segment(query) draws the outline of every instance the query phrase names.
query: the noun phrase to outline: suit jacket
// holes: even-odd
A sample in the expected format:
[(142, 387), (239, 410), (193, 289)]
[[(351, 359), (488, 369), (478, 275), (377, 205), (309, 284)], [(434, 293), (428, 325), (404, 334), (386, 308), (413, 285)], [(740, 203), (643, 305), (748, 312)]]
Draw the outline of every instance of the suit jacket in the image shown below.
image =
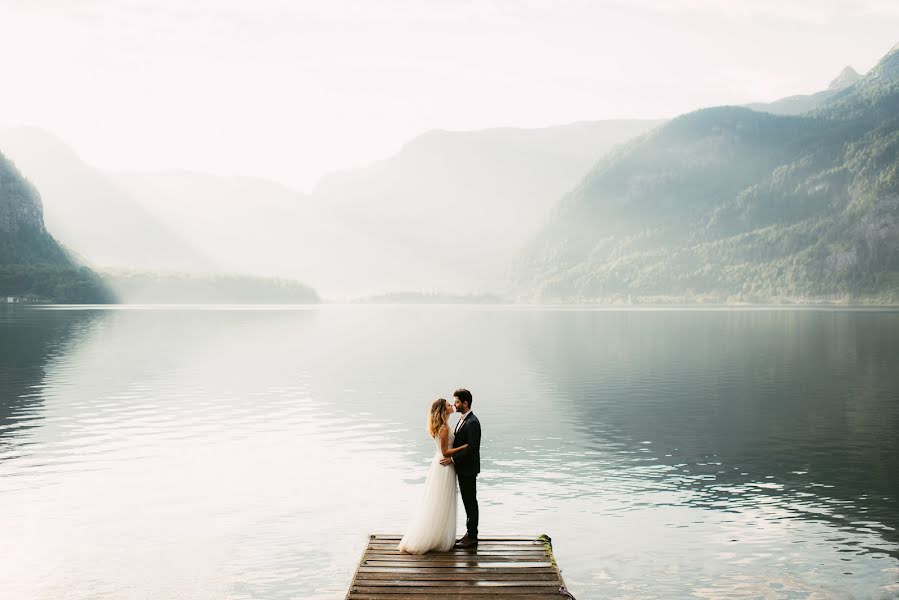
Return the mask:
[(480, 452), (481, 428), (478, 418), (470, 411), (454, 435), (453, 449), (469, 443), (469, 447), (455, 454), (453, 459), (457, 475), (470, 476), (477, 475), (480, 471)]

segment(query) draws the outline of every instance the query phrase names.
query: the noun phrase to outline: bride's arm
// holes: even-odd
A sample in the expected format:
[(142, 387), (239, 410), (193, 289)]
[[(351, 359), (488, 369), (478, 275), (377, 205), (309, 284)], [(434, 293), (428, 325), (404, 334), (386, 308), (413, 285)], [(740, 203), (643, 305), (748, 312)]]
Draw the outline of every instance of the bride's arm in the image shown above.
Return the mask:
[(465, 444), (456, 448), (446, 449), (443, 453), (443, 457), (451, 457), (461, 451), (468, 448), (468, 444)]
[(446, 458), (451, 457), (451, 456), (468, 447), (468, 443), (457, 448), (449, 448), (448, 434), (448, 430), (445, 426), (439, 432), (442, 455)]

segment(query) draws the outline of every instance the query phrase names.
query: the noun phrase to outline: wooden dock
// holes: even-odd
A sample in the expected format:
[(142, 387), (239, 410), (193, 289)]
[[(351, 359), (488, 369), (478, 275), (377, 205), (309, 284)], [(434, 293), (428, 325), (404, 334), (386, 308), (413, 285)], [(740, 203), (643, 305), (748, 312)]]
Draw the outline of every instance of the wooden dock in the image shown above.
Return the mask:
[(419, 555), (403, 554), (396, 549), (401, 535), (371, 535), (346, 597), (347, 600), (507, 600), (518, 597), (528, 600), (556, 600), (574, 597), (568, 593), (552, 553), (550, 537), (494, 537), (480, 538), (478, 548), (468, 550), (454, 549), (448, 552), (436, 552)]

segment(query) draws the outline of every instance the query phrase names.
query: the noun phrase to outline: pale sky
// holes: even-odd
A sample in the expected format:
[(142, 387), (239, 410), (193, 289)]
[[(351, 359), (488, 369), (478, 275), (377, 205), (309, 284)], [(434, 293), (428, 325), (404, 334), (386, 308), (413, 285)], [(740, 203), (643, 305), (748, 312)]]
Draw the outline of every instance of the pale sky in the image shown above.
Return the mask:
[(762, 101), (821, 90), (847, 64), (864, 73), (899, 40), (899, 0), (796, 1), (782, 0), (411, 1), (357, 0), (0, 0), (0, 56), (4, 86), (0, 95), (0, 126), (33, 125), (57, 134), (90, 163), (107, 169), (150, 170), (173, 168), (264, 177), (308, 191), (322, 174), (389, 156), (412, 137), (431, 129), (476, 129), (499, 126), (537, 127), (583, 120), (669, 117), (704, 106)]

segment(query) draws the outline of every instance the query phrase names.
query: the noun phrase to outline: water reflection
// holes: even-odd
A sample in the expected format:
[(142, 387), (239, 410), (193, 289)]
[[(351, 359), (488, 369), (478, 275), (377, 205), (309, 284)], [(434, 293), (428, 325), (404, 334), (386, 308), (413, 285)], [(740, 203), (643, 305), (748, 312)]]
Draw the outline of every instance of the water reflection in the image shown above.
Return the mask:
[(0, 303), (0, 410), (0, 460), (17, 454), (17, 447), (27, 439), (27, 432), (40, 426), (43, 416), (43, 390), (46, 386), (45, 378), (54, 361), (72, 351), (73, 346), (103, 316), (97, 313), (63, 314), (46, 315), (20, 311), (14, 306)]
[[(753, 597), (801, 592), (843, 598), (850, 591), (864, 597), (892, 597), (896, 592), (895, 560), (899, 555), (896, 466), (899, 380), (893, 365), (899, 364), (899, 320), (895, 313), (795, 312), (563, 313), (550, 323), (539, 319), (530, 323), (523, 338), (547, 373), (564, 373), (557, 394), (570, 400), (571, 426), (580, 439), (570, 440), (573, 456), (584, 446), (595, 450), (596, 462), (577, 465), (572, 474), (586, 495), (591, 484), (619, 501), (603, 507), (603, 517), (613, 515), (629, 522), (633, 529), (617, 530), (620, 538), (642, 539), (642, 550), (630, 558), (630, 563), (650, 572), (659, 556), (646, 557), (646, 549), (658, 547), (656, 539), (642, 538), (630, 515), (670, 511), (665, 527), (691, 530), (689, 536), (676, 536), (678, 546), (711, 537), (719, 552), (689, 551), (687, 556), (736, 564), (757, 563), (750, 574), (739, 572), (739, 582), (713, 568), (707, 576), (685, 581), (680, 569), (658, 571), (650, 586), (618, 581), (596, 587), (604, 592), (668, 589), (672, 596), (718, 597), (741, 590)], [(819, 569), (844, 579), (816, 576)], [(610, 579), (606, 569), (595, 576)]]
[(568, 373), (555, 379), (567, 385), (558, 391), (572, 402), (572, 428), (583, 436), (576, 444), (619, 455), (624, 461), (652, 464), (636, 467), (641, 479), (685, 480), (712, 491), (743, 483), (756, 490), (812, 489), (832, 484), (831, 496), (850, 501), (866, 495), (868, 515), (892, 527), (899, 526), (899, 514), (894, 503), (899, 494), (899, 448), (895, 434), (899, 427), (899, 371), (899, 314), (785, 312), (779, 313), (683, 313), (673, 318), (667, 313), (583, 313), (572, 315), (568, 323), (558, 323), (527, 334), (549, 343), (529, 344), (549, 373)]
[(484, 425), (484, 472), (479, 485), (484, 528), (496, 533), (549, 532), (570, 587), (581, 597), (702, 597), (890, 598), (899, 592), (897, 428), (899, 421), (899, 314), (856, 312), (666, 312), (548, 311), (466, 307), (327, 307), (51, 310), (17, 309), (0, 321), (3, 400), (0, 426), (0, 508), (6, 527), (0, 542), (0, 587), (20, 597), (55, 598), (70, 590), (88, 590), (96, 598), (142, 597), (239, 598), (342, 597), (368, 532), (400, 530), (421, 483), (433, 448), (423, 431), (428, 402), (463, 384), (475, 391), (474, 409)]

